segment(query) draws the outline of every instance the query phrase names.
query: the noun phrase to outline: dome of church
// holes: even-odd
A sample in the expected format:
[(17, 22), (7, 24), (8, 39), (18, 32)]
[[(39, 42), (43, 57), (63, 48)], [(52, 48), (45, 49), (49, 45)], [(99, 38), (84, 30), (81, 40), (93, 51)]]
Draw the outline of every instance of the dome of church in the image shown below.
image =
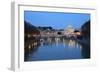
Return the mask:
[(68, 25), (66, 29), (66, 31), (70, 33), (73, 32), (74, 32), (74, 28), (70, 25)]

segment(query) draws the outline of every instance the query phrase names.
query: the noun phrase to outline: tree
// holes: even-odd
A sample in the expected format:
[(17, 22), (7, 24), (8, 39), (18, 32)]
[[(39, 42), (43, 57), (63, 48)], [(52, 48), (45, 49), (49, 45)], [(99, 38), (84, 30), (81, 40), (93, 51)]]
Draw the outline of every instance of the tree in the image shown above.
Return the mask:
[(83, 37), (90, 37), (90, 19), (89, 21), (85, 22), (83, 26), (81, 28), (81, 32)]
[(35, 34), (33, 33), (38, 34), (40, 33), (37, 27), (34, 26), (28, 22), (24, 21), (24, 30), (25, 34)]

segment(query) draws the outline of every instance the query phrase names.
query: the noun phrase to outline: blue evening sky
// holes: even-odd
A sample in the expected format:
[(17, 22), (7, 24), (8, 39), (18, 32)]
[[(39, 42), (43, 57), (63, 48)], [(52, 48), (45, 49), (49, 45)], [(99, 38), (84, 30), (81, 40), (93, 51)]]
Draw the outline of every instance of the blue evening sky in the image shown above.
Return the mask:
[(54, 28), (55, 29), (66, 29), (68, 25), (70, 25), (74, 28), (80, 28), (86, 21), (90, 20), (90, 14), (82, 13), (71, 13), (57, 12), (40, 12), (28, 11), (24, 11), (24, 20), (30, 23), (35, 26), (50, 26)]

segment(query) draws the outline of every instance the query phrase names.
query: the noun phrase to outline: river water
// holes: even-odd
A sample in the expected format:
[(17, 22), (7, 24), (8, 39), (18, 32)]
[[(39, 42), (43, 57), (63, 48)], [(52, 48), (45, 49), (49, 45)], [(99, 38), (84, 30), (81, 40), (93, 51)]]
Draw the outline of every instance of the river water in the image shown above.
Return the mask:
[[(30, 43), (28, 50), (29, 49), (31, 50), (26, 51), (24, 55), (24, 61), (37, 61), (52, 60), (61, 60), (76, 59), (85, 59), (90, 58), (90, 48), (83, 44), (81, 44), (74, 39), (60, 38), (41, 38), (39, 42), (34, 42), (33, 44), (35, 43), (35, 46), (32, 47), (30, 45), (32, 44)], [(31, 47), (31, 49), (29, 48)]]

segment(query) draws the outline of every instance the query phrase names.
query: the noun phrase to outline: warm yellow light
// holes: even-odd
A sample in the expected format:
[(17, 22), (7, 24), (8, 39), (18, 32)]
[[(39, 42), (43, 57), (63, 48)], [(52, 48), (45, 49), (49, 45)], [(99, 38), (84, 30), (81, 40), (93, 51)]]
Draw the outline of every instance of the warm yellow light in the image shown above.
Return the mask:
[(81, 33), (79, 32), (77, 32), (76, 35), (81, 35)]
[(28, 38), (32, 35), (28, 34), (28, 36), (27, 34)]

